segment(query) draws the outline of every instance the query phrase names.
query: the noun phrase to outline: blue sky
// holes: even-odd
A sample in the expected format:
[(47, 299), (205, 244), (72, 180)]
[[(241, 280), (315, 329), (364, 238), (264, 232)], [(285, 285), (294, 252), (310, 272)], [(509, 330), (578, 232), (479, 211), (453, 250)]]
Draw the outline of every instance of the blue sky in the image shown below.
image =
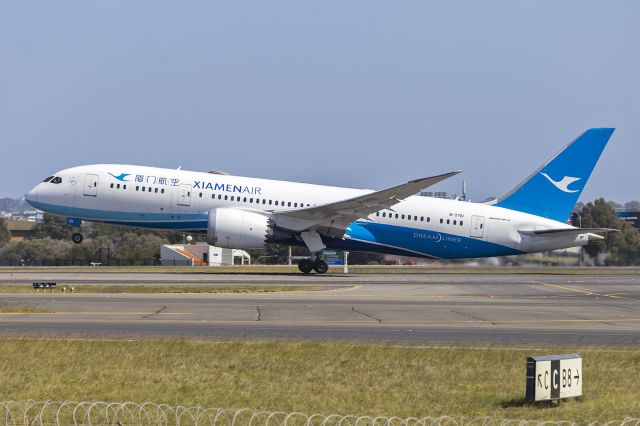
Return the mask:
[(20, 196), (51, 172), (74, 165), (111, 162), (174, 167), (205, 171), (214, 169), (240, 175), (377, 189), (411, 179), (463, 168), (465, 173), (432, 189), (458, 192), (463, 178), (474, 201), (503, 194), (588, 127), (612, 126), (617, 129), (582, 197), (582, 201), (601, 196), (622, 202), (640, 198), (637, 182), (640, 140), (640, 1), (623, 1), (344, 1), (8, 1), (0, 1), (0, 196)]

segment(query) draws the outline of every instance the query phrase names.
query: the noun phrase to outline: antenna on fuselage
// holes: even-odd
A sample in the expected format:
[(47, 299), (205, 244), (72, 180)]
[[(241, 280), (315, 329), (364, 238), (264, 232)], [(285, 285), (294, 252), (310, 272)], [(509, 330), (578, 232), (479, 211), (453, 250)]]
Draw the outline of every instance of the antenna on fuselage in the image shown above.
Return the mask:
[(179, 165), (176, 170), (181, 170), (181, 167), (183, 166)]

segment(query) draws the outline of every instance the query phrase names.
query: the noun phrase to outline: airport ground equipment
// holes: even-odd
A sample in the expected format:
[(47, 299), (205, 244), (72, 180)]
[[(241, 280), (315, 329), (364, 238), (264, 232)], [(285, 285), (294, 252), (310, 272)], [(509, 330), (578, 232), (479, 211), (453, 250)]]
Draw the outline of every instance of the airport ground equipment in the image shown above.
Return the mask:
[(527, 358), (526, 389), (526, 400), (531, 402), (548, 401), (555, 401), (566, 398), (581, 396), (583, 383), (582, 358), (579, 354), (564, 354), (562, 355), (532, 356)]

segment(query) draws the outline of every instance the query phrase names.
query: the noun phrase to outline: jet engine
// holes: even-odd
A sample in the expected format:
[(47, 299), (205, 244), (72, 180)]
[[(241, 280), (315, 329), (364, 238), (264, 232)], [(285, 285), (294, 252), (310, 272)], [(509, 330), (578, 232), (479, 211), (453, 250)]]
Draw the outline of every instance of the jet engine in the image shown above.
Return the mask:
[(218, 247), (236, 249), (255, 249), (264, 247), (267, 239), (271, 237), (273, 229), (270, 223), (270, 219), (265, 214), (237, 209), (219, 208), (209, 210), (208, 215), (207, 243)]

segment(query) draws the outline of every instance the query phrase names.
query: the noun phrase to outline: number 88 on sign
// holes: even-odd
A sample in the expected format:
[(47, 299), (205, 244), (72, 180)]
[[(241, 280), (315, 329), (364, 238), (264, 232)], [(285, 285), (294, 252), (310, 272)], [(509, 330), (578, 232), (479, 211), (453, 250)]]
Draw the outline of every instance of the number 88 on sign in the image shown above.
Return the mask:
[(581, 396), (583, 379), (582, 374), (582, 357), (576, 354), (565, 354), (563, 355), (533, 356), (527, 358), (526, 397), (527, 401), (542, 401), (557, 400), (565, 398)]

